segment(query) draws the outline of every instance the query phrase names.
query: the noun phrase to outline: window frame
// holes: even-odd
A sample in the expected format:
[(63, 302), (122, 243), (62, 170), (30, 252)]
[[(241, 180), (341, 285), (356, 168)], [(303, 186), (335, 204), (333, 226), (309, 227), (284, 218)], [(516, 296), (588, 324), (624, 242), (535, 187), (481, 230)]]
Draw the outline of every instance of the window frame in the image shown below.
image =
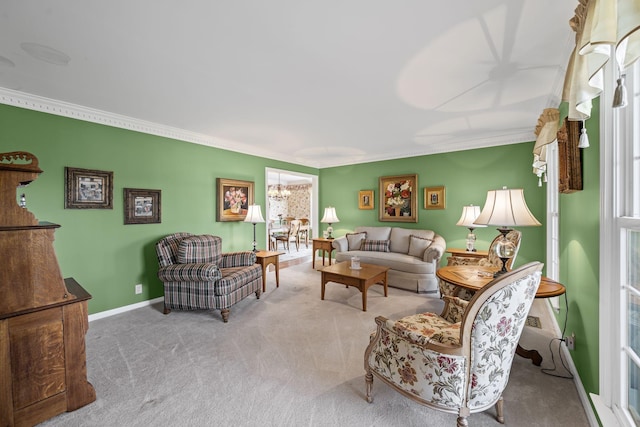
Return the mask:
[[(591, 395), (601, 420), (609, 420), (624, 426), (636, 426), (628, 410), (628, 379), (627, 356), (623, 347), (627, 339), (627, 301), (625, 288), (621, 285), (626, 268), (625, 234), (627, 229), (640, 230), (640, 218), (637, 207), (640, 202), (640, 195), (633, 204), (633, 177), (634, 172), (633, 161), (634, 145), (639, 146), (637, 139), (634, 144), (624, 143), (640, 135), (640, 125), (634, 122), (633, 116), (640, 113), (639, 100), (632, 95), (640, 88), (640, 63), (628, 68), (626, 81), (629, 103), (626, 108), (611, 108), (617, 74), (610, 60), (605, 69), (605, 86), (600, 99), (600, 187), (601, 191), (600, 208), (600, 243), (599, 360), (599, 395)], [(629, 125), (636, 125), (634, 130)], [(635, 173), (640, 172), (636, 166)]]

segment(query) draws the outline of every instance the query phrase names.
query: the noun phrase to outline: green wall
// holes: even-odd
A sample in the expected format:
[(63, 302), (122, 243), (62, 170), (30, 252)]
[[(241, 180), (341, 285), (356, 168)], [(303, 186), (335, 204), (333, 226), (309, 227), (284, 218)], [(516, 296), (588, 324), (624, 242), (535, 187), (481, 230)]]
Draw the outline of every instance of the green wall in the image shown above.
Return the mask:
[[(89, 303), (89, 313), (95, 313), (163, 296), (162, 284), (156, 277), (158, 267), (154, 244), (161, 238), (176, 231), (214, 234), (223, 237), (223, 251), (247, 250), (252, 248), (253, 226), (242, 222), (215, 222), (216, 177), (254, 181), (255, 201), (265, 209), (265, 166), (318, 175), (315, 169), (204, 146), (4, 105), (0, 105), (0, 152), (27, 151), (38, 157), (43, 173), (27, 187), (18, 191), (26, 193), (28, 209), (41, 221), (48, 221), (62, 225), (56, 232), (54, 245), (63, 276), (75, 278), (93, 297)], [(65, 166), (110, 171), (114, 172), (113, 209), (64, 209), (64, 170)], [(124, 225), (123, 188), (161, 189), (161, 224)], [(258, 245), (265, 247), (265, 224), (257, 224)], [(135, 296), (134, 285), (143, 283), (143, 294)]]
[[(455, 225), (462, 211), (462, 206), (471, 203), (483, 206), (487, 190), (505, 186), (523, 188), (528, 207), (543, 226), (519, 228), (523, 234), (521, 247), (514, 266), (518, 266), (534, 260), (546, 261), (546, 186), (537, 187), (537, 178), (531, 171), (533, 142), (511, 145), (324, 169), (320, 170), (320, 206), (334, 205), (341, 223), (334, 224), (334, 234), (340, 236), (360, 225), (399, 225), (407, 227), (432, 229), (445, 237), (448, 247), (464, 248), (467, 230)], [(560, 282), (566, 285), (569, 310), (567, 333), (575, 331), (577, 339), (576, 349), (571, 354), (586, 391), (590, 393), (598, 393), (598, 334), (599, 192), (598, 113), (596, 102), (591, 120), (586, 121), (592, 147), (584, 151), (584, 191), (560, 196)], [(377, 177), (417, 173), (420, 190), (418, 223), (378, 222), (379, 193)], [(446, 189), (446, 210), (424, 210), (424, 186), (444, 185)], [(359, 210), (357, 206), (358, 190), (375, 189), (376, 210)], [(478, 237), (475, 247), (486, 250), (497, 233), (495, 229), (489, 227), (474, 230)], [(562, 328), (566, 313), (565, 303), (560, 303), (561, 309), (556, 318)]]
[[(265, 207), (264, 168), (270, 167), (320, 175), (320, 216), (325, 206), (335, 205), (340, 222), (334, 225), (335, 235), (342, 235), (360, 225), (401, 225), (405, 227), (432, 229), (444, 236), (449, 247), (464, 247), (467, 229), (455, 225), (465, 204), (484, 205), (487, 189), (522, 187), (531, 212), (544, 224), (546, 208), (546, 187), (537, 188), (537, 179), (531, 172), (533, 142), (331, 168), (319, 170), (301, 166), (8, 106), (0, 104), (0, 152), (29, 151), (38, 157), (43, 174), (25, 189), (29, 209), (38, 219), (60, 224), (54, 244), (63, 275), (77, 279), (94, 297), (88, 304), (91, 314), (162, 296), (162, 285), (156, 277), (157, 266), (154, 245), (159, 238), (177, 231), (221, 235), (225, 251), (249, 249), (253, 238), (251, 225), (238, 222), (218, 224), (215, 220), (215, 179), (219, 177), (254, 181), (256, 202)], [(584, 152), (585, 191), (561, 196), (561, 281), (566, 285), (569, 304), (568, 332), (575, 331), (577, 340), (573, 358), (586, 390), (598, 392), (598, 284), (599, 168), (597, 114), (594, 110), (594, 118), (587, 122), (592, 147)], [(64, 209), (64, 166), (114, 171), (113, 210), (88, 210)], [(419, 200), (418, 223), (378, 222), (378, 178), (382, 176), (418, 173)], [(162, 224), (123, 225), (123, 191), (124, 187), (162, 189)], [(534, 260), (545, 261), (545, 226), (521, 228), (523, 239), (515, 266)], [(423, 187), (439, 185), (446, 187), (446, 208), (442, 210), (424, 210)], [(375, 190), (375, 210), (358, 210), (358, 190)], [(498, 231), (490, 227), (476, 230), (478, 248), (485, 250)], [(258, 224), (259, 245), (264, 246), (265, 224)], [(144, 283), (143, 295), (134, 295), (135, 283)], [(559, 325), (564, 321), (564, 307), (558, 317)]]
[[(583, 150), (583, 190), (568, 194), (561, 194), (559, 202), (560, 218), (560, 280), (567, 288), (568, 313), (566, 336), (575, 331), (576, 339), (575, 349), (571, 354), (585, 389), (591, 393), (598, 393), (599, 387), (599, 252), (600, 201), (599, 110), (599, 102), (595, 99), (592, 112), (592, 118), (586, 122), (587, 131), (591, 147)], [(563, 326), (567, 313), (562, 304), (562, 309), (557, 318), (559, 325)]]
[[(324, 169), (320, 170), (320, 206), (335, 205), (340, 222), (333, 225), (335, 235), (340, 236), (360, 225), (386, 225), (430, 229), (445, 237), (448, 247), (465, 248), (468, 229), (455, 225), (460, 217), (463, 205), (474, 204), (483, 207), (488, 190), (502, 188), (523, 188), (526, 200), (533, 214), (544, 224), (546, 207), (546, 188), (537, 186), (537, 178), (531, 171), (533, 142), (488, 148), (392, 160)], [(379, 197), (379, 177), (418, 173), (418, 223), (378, 222)], [(534, 260), (545, 261), (545, 227), (522, 227), (523, 239), (515, 265), (521, 265)], [(424, 210), (424, 187), (445, 185), (446, 207), (442, 210)], [(493, 227), (475, 229), (477, 237), (476, 248), (486, 250), (498, 231)], [(371, 189), (375, 192), (375, 210), (358, 210), (358, 191)], [(446, 265), (445, 255), (442, 261)]]

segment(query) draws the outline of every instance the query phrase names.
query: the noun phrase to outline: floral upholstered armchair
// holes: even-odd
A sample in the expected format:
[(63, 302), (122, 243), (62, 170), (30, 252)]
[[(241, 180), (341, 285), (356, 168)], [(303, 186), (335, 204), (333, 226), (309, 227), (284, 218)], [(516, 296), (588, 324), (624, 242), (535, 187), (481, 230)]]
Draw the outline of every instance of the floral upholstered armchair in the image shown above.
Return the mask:
[(367, 401), (372, 402), (373, 375), (405, 396), (419, 403), (438, 410), (458, 414), (458, 426), (467, 426), (467, 417), (472, 413), (481, 412), (495, 405), (499, 422), (504, 423), (502, 394), (507, 384), (515, 351), (531, 305), (540, 282), (543, 263), (533, 262), (498, 277), (475, 294), (469, 302), (456, 297), (444, 296), (445, 308), (440, 316), (432, 313), (417, 314), (394, 321), (380, 316), (376, 318), (377, 330), (365, 352), (364, 358)]
[(262, 271), (260, 265), (255, 264), (256, 256), (253, 251), (222, 253), (221, 248), (222, 242), (220, 237), (209, 235), (195, 235), (188, 233), (173, 233), (157, 242), (156, 248), (159, 264), (158, 276), (164, 285), (164, 313), (169, 314), (171, 309), (188, 310), (203, 310), (220, 309), (223, 321), (227, 323), (231, 306), (254, 292), (259, 300), (261, 293)]

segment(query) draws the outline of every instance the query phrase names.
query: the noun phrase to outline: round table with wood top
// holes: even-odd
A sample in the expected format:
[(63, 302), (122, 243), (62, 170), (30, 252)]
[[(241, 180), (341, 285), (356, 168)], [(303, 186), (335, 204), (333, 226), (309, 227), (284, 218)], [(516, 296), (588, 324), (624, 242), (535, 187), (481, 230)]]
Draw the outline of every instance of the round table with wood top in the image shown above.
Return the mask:
[[(499, 268), (474, 265), (461, 265), (459, 266), (445, 266), (437, 270), (436, 274), (439, 279), (472, 292), (477, 291), (489, 283), (494, 279), (493, 274)], [(540, 284), (536, 293), (535, 298), (547, 298), (559, 296), (566, 292), (565, 286), (542, 275)], [(525, 358), (531, 359), (536, 366), (540, 366), (543, 357), (535, 350), (527, 350), (518, 345), (516, 353)]]

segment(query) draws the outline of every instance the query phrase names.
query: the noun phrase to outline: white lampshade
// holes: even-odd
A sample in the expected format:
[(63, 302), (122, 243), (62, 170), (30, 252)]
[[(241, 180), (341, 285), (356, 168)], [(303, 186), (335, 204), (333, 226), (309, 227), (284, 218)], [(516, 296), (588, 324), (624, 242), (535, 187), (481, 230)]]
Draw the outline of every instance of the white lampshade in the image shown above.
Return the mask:
[(335, 208), (330, 206), (325, 208), (323, 218), (321, 219), (321, 223), (327, 223), (331, 224), (339, 222), (339, 220), (337, 216)]
[(456, 225), (466, 227), (471, 229), (481, 227), (486, 227), (486, 225), (482, 225), (474, 224), (474, 222), (481, 212), (480, 207), (475, 205), (469, 205), (467, 206), (463, 206), (462, 214)]
[(541, 224), (533, 215), (528, 208), (524, 198), (523, 189), (508, 189), (504, 187), (500, 190), (488, 190), (486, 202), (479, 216), (474, 220), (474, 225), (493, 225), (501, 227), (508, 228), (515, 226), (540, 226)]
[(265, 222), (261, 212), (261, 208), (260, 205), (249, 205), (248, 210), (248, 212), (243, 222), (247, 222), (255, 224), (257, 223), (261, 223)]

